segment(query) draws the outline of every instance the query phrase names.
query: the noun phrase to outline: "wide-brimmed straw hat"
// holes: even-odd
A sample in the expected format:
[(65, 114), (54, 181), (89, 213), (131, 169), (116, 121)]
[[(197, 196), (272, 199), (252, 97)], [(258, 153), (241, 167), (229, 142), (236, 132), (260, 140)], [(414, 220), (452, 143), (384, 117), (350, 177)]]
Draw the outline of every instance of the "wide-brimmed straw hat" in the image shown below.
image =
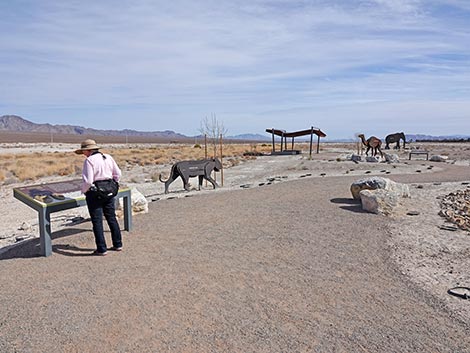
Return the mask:
[(101, 148), (96, 144), (96, 142), (95, 141), (91, 139), (86, 139), (88, 140), (84, 140), (81, 144), (81, 148), (76, 150), (75, 151), (76, 154), (83, 154), (83, 151), (90, 150), (96, 150)]

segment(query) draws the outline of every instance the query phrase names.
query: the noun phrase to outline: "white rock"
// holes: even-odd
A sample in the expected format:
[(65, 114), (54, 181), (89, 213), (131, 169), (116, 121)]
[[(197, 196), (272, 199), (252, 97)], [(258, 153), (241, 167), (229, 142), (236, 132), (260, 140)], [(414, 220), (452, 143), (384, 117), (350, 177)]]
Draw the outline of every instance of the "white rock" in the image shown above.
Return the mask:
[(370, 190), (383, 189), (393, 191), (397, 193), (402, 197), (410, 197), (410, 193), (408, 185), (395, 182), (387, 178), (379, 177), (375, 176), (370, 178), (361, 179), (353, 183), (350, 188), (352, 195), (354, 199), (359, 199), (361, 198), (359, 194), (362, 190)]
[(361, 161), (361, 156), (353, 153), (352, 154), (342, 155), (337, 158), (337, 161)]
[(131, 190), (132, 206), (132, 210), (134, 214), (139, 213), (148, 213), (148, 202), (144, 195), (136, 188), (134, 186)]
[(434, 155), (432, 156), (431, 156), (429, 160), (431, 161), (438, 162), (446, 162), (448, 158), (448, 156), (438, 155)]
[[(131, 200), (132, 214), (147, 213), (148, 213), (148, 202), (144, 195), (135, 187), (131, 187)], [(121, 197), (119, 200), (119, 204), (118, 208), (122, 210), (123, 204), (123, 200)]]
[(362, 190), (360, 193), (361, 202), (363, 210), (377, 214), (388, 215), (392, 214), (394, 209), (399, 205), (399, 200), (400, 196), (398, 192), (382, 189), (378, 189), (374, 190)]
[(389, 154), (385, 153), (384, 155), (386, 162), (393, 163), (399, 163), (399, 156), (396, 154)]

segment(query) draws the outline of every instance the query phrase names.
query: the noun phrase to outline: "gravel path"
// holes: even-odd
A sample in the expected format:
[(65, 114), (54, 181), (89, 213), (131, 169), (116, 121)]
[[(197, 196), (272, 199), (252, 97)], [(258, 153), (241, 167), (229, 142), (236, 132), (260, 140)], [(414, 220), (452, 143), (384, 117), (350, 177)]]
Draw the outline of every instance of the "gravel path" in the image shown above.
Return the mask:
[(330, 177), (326, 178), (308, 178), (256, 188), (225, 192), (204, 193), (198, 196), (163, 200), (150, 204), (150, 213), (134, 218), (134, 231), (124, 235), (125, 251), (102, 257), (87, 256), (93, 249), (93, 237), (88, 223), (55, 233), (53, 257), (36, 257), (38, 240), (4, 253), (0, 262), (0, 352), (470, 352), (469, 326), (459, 321), (437, 301), (412, 285), (396, 268), (387, 245), (390, 219), (363, 212), (351, 199), (349, 185), (358, 177)]

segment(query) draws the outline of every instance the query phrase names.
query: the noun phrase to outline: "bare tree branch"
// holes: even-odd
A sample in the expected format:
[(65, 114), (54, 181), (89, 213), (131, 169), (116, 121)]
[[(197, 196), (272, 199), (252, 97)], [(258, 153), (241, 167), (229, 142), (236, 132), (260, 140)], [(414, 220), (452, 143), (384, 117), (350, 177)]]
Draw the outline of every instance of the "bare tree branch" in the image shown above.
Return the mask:
[(201, 122), (201, 126), (199, 130), (202, 135), (206, 135), (209, 141), (213, 148), (213, 157), (216, 157), (217, 155), (220, 137), (224, 137), (226, 135), (227, 131), (222, 121), (218, 120), (216, 114), (212, 113), (210, 118), (206, 116)]

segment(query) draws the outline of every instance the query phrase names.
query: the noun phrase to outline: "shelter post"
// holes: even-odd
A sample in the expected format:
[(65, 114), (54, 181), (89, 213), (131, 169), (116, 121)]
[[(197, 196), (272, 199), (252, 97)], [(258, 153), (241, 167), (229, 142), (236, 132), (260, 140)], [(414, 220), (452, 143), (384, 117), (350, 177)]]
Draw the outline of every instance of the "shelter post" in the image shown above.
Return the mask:
[(220, 160), (222, 167), (220, 171), (221, 175), (221, 184), (222, 188), (224, 184), (223, 165), (223, 150), (222, 152), (223, 143), (222, 141), (223, 137), (221, 133), (220, 136)]
[(275, 151), (275, 141), (274, 128), (272, 128), (272, 152), (274, 155)]
[[(205, 157), (203, 158), (207, 159), (208, 155), (207, 150), (207, 134), (205, 134), (204, 137), (205, 153)], [(205, 185), (207, 188), (207, 180), (205, 180)]]
[(313, 127), (311, 127), (311, 133), (310, 144), (309, 155), (309, 159), (313, 158), (312, 157), (312, 153), (313, 141)]

